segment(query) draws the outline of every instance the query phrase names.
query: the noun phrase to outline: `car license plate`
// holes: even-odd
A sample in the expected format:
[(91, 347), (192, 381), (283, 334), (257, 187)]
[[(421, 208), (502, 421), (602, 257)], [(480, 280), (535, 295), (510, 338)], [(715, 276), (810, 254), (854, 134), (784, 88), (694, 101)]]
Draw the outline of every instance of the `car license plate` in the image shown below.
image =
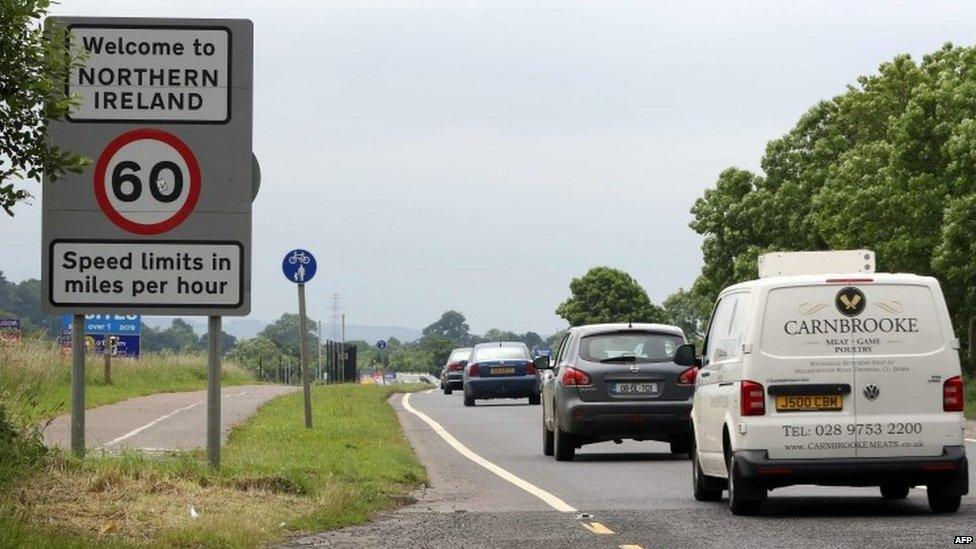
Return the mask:
[(843, 399), (842, 395), (778, 395), (776, 398), (776, 411), (785, 412), (820, 411), (839, 411), (843, 409)]
[(490, 370), (491, 375), (510, 375), (515, 373), (515, 367), (497, 367)]
[(658, 384), (653, 382), (616, 382), (610, 384), (610, 389), (612, 393), (625, 395), (636, 394), (640, 394), (644, 395), (649, 394), (656, 394), (658, 391)]

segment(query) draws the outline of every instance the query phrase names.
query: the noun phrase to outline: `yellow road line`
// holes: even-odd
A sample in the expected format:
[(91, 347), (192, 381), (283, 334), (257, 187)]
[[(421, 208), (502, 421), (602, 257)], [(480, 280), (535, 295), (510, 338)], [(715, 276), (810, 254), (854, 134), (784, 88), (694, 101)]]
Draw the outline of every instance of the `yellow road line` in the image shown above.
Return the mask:
[(614, 532), (607, 527), (601, 523), (595, 521), (590, 523), (582, 522), (582, 526), (592, 533), (599, 535), (605, 535), (614, 534)]

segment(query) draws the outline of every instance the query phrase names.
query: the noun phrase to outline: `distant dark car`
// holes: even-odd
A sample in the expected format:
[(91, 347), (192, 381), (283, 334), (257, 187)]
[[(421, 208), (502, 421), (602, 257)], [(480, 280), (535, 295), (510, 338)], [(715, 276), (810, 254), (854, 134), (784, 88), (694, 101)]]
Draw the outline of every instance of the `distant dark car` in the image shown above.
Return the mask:
[(445, 395), (450, 395), (454, 389), (461, 389), (463, 384), (463, 370), (466, 364), (472, 348), (459, 348), (452, 351), (441, 372), (440, 381), (440, 386)]
[(548, 357), (538, 357), (535, 362), (538, 369), (552, 369), (543, 378), (543, 452), (561, 461), (573, 459), (577, 448), (585, 444), (622, 439), (669, 441), (672, 454), (687, 454), (690, 450), (692, 428), (690, 417), (697, 369), (679, 366), (674, 362), (675, 350), (686, 342), (682, 330), (674, 326), (654, 324), (604, 324), (571, 328), (563, 339), (551, 364)]
[(470, 354), (463, 378), (464, 402), (465, 406), (474, 406), (477, 399), (511, 398), (528, 398), (530, 404), (539, 404), (541, 387), (539, 374), (532, 362), (527, 346), (520, 342), (495, 342), (476, 345)]

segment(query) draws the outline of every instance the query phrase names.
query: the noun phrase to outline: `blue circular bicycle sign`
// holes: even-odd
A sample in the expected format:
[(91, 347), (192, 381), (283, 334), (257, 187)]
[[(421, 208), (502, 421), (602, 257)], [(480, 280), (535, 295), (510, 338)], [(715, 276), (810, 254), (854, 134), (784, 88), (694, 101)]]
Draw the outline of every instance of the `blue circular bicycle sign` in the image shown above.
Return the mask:
[(315, 257), (309, 252), (302, 249), (294, 249), (286, 254), (282, 262), (282, 269), (285, 276), (290, 282), (301, 284), (308, 282), (314, 277), (317, 267)]
[(377, 348), (381, 349), (385, 349), (387, 346), (387, 342), (384, 340), (379, 340), (376, 344)]

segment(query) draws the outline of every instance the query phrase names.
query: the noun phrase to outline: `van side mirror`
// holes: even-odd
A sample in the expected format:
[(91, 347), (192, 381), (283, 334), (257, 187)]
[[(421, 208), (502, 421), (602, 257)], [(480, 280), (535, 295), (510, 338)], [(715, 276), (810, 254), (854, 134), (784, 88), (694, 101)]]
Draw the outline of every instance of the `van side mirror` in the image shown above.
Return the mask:
[(540, 356), (533, 359), (533, 366), (538, 370), (546, 370), (551, 369), (551, 365), (550, 356)]
[(673, 360), (674, 363), (680, 366), (684, 366), (688, 367), (695, 366), (701, 366), (700, 362), (696, 357), (694, 344), (683, 344), (676, 349)]

